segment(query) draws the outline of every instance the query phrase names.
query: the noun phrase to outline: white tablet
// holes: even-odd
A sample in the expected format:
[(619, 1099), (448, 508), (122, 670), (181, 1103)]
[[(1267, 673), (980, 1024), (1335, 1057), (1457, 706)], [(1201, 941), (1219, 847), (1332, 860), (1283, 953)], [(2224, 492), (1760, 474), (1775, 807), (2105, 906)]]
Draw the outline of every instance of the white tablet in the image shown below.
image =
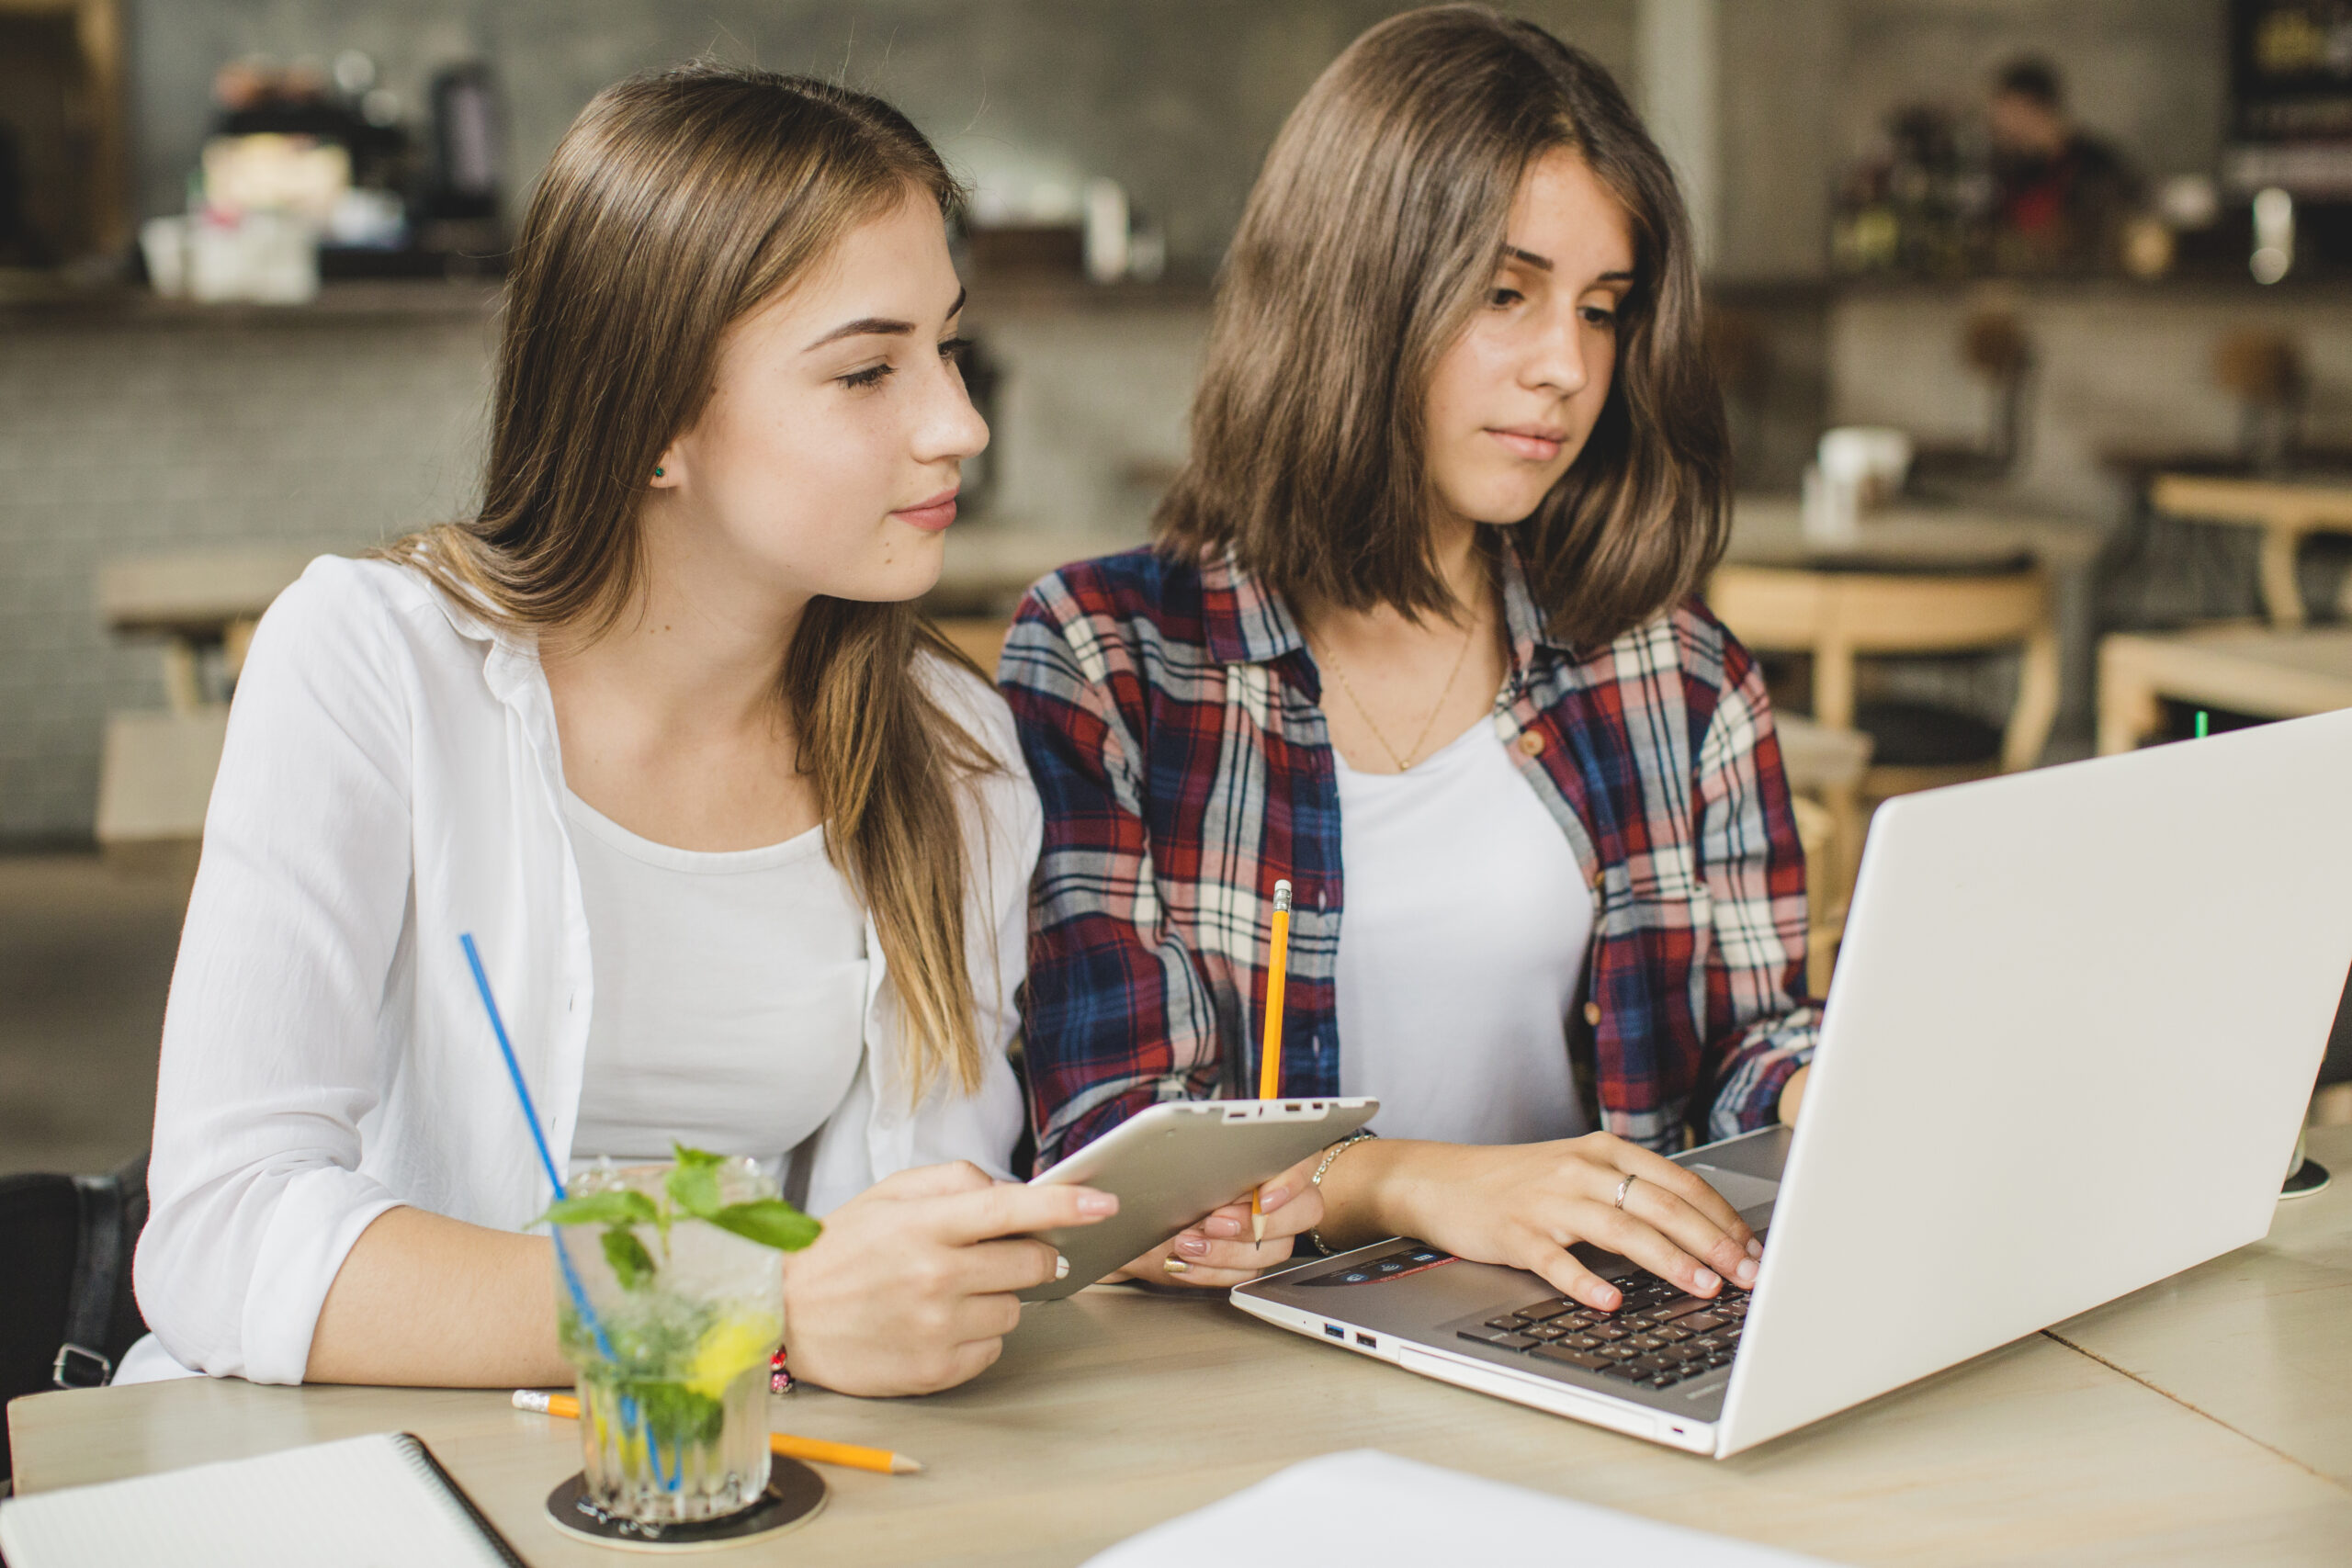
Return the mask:
[(1095, 1282), (1218, 1208), (1363, 1126), (1380, 1108), (1374, 1098), (1173, 1101), (1152, 1106), (1035, 1178), (1032, 1184), (1083, 1185), (1117, 1195), (1120, 1213), (1095, 1224), (1036, 1233), (1070, 1262), (1069, 1276), (1019, 1293), (1024, 1302), (1060, 1299)]

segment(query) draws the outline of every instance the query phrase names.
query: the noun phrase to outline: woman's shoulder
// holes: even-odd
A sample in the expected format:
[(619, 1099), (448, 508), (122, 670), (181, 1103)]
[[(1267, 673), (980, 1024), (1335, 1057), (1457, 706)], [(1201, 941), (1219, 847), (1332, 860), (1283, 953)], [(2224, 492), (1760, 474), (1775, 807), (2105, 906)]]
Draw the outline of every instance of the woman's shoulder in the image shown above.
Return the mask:
[(1757, 668), (1755, 658), (1695, 593), (1681, 600), (1618, 637), (1590, 660), (1605, 674), (1647, 682), (1670, 674), (1680, 682), (1687, 700), (1712, 703), (1724, 694), (1746, 685)]
[(1150, 626), (1165, 639), (1197, 640), (1202, 629), (1204, 587), (1201, 570), (1191, 560), (1148, 546), (1069, 563), (1036, 581), (1024, 597), (1015, 623), (1037, 622), (1059, 628), (1088, 620), (1103, 628)]
[(317, 557), (271, 605), (267, 618), (313, 642), (345, 643), (390, 636), (403, 641), (430, 643), (488, 639), (489, 629), (447, 601), (419, 570), (384, 558)]
[(1128, 686), (1130, 677), (1148, 687), (1204, 674), (1222, 662), (1212, 643), (1214, 627), (1231, 619), (1229, 590), (1221, 609), (1217, 587), (1196, 563), (1151, 547), (1073, 562), (1038, 581), (1029, 591), (1014, 618), (999, 671), (999, 682), (1020, 707), (1020, 694), (1032, 691), (1069, 697), (1077, 686)]

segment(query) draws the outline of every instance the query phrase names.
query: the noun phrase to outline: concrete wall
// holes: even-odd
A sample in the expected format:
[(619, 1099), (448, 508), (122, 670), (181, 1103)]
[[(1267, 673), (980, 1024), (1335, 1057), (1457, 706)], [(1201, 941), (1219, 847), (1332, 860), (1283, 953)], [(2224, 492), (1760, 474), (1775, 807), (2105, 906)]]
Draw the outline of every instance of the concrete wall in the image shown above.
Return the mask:
[(0, 326), (0, 838), (85, 835), (93, 819), (99, 744), (107, 710), (163, 706), (156, 647), (113, 641), (99, 624), (94, 594), (99, 564), (117, 556), (262, 544), (349, 552), (429, 520), (457, 515), (473, 486), (487, 370), (485, 318), (249, 325)]
[[(525, 191), (571, 117), (598, 88), (635, 70), (705, 55), (844, 80), (898, 103), (971, 175), (1009, 183), (1106, 175), (1127, 185), (1138, 208), (1164, 225), (1172, 264), (1205, 273), (1222, 253), (1267, 145), (1311, 79), (1364, 27), (1407, 6), (1378, 0), (129, 0), (138, 197), (148, 214), (175, 209), (209, 121), (209, 80), (220, 62), (252, 52), (323, 59), (354, 48), (376, 57), (386, 83), (414, 107), (434, 69), (476, 57), (496, 65), (510, 105), (509, 195)], [(1529, 0), (1513, 7), (1590, 51), (1622, 75), (1632, 69), (1634, 0)]]

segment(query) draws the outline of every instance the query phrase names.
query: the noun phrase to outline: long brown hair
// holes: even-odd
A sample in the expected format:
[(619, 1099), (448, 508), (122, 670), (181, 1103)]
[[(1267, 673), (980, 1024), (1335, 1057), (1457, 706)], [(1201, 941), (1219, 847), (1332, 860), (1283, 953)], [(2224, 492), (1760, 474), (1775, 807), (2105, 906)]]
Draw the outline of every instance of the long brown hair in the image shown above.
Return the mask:
[[(848, 231), (920, 190), (951, 212), (961, 194), (934, 151), (905, 117), (877, 98), (814, 80), (700, 64), (631, 77), (597, 95), (566, 132), (536, 191), (517, 240), (500, 346), (483, 502), (477, 517), (410, 536), (381, 553), (423, 570), (442, 591), (508, 627), (602, 635), (635, 601), (645, 570), (639, 520), (648, 474), (673, 438), (693, 427), (708, 401), (726, 331), (821, 261)], [(923, 651), (978, 673), (909, 605), (819, 598), (805, 610), (777, 681), (825, 820), (827, 852), (870, 909), (909, 1029), (909, 1072), (917, 1099), (944, 1072), (967, 1090), (978, 1086), (984, 1059), (965, 945), (966, 854), (956, 804), (962, 783), (994, 767), (986, 750), (930, 695), (915, 668)]]
[(1609, 399), (1582, 454), (1515, 534), (1534, 596), (1560, 635), (1582, 648), (1603, 644), (1693, 591), (1720, 556), (1727, 533), (1728, 447), (1719, 392), (1704, 358), (1690, 228), (1668, 164), (1602, 65), (1532, 24), (1463, 4), (1410, 12), (1373, 27), (1327, 68), (1289, 118), (1269, 154), (1223, 268), (1192, 425), (1192, 456), (1155, 516), (1162, 547), (1197, 558), (1226, 548), (1292, 601), (1361, 609), (1385, 603), (1411, 615), (1456, 613), (1433, 554), (1424, 408), (1434, 370), (1490, 288), (1516, 192), (1528, 167), (1552, 149), (1574, 150), (1624, 207), (1635, 243), (1635, 282), (1620, 308), (1616, 374)]

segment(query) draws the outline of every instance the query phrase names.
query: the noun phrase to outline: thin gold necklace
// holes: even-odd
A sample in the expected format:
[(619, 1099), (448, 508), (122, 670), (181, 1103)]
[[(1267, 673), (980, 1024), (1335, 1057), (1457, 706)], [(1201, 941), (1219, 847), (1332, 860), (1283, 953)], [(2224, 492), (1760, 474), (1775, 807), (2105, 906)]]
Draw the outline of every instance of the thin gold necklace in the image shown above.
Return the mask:
[(1374, 737), (1396, 764), (1398, 773), (1406, 772), (1422, 758), (1430, 732), (1457, 682), (1484, 615), (1475, 612), (1449, 675), (1413, 743), (1408, 756), (1401, 752), (1391, 743), (1348, 678), (1341, 662), (1331, 653), (1327, 643), (1319, 655), (1340, 682), (1340, 687)]

